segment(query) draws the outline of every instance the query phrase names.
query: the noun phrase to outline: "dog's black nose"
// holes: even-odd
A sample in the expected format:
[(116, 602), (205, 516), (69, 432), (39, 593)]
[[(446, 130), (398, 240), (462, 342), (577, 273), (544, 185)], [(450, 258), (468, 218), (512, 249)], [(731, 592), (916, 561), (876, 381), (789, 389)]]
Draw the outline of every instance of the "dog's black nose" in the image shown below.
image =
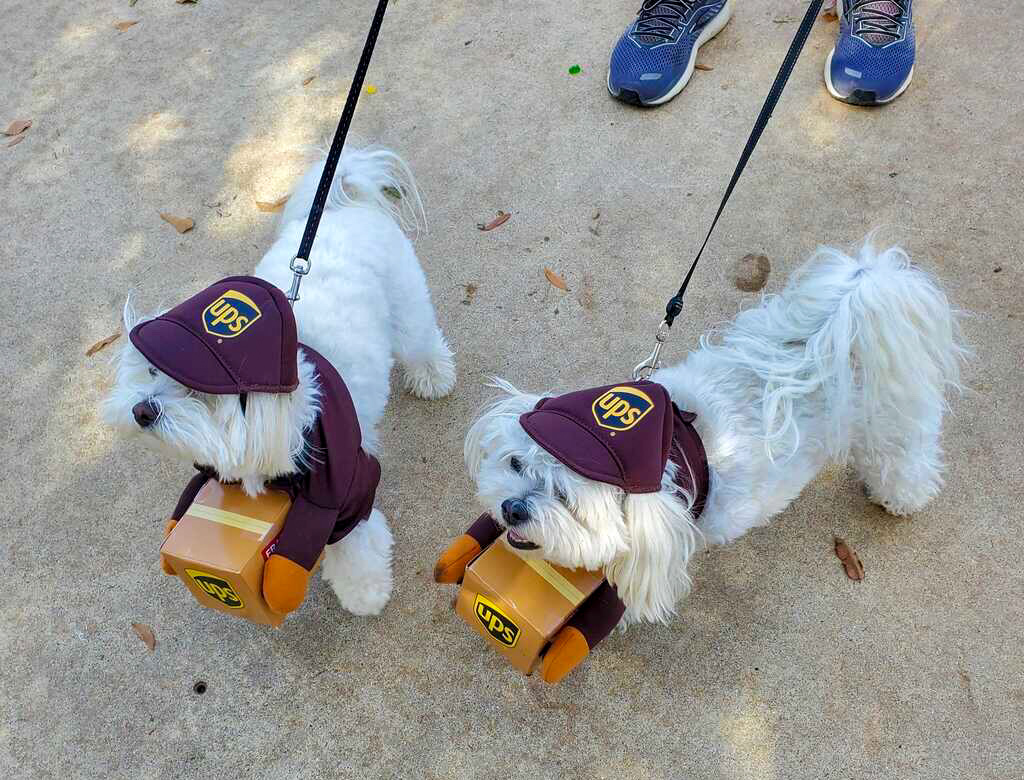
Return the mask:
[(143, 428), (147, 428), (155, 422), (159, 416), (159, 411), (155, 405), (149, 399), (138, 403), (134, 405), (132, 411), (134, 418), (139, 426)]
[(507, 499), (501, 504), (502, 512), (502, 516), (506, 524), (510, 526), (517, 526), (527, 522), (530, 518), (529, 508), (526, 502), (520, 499)]

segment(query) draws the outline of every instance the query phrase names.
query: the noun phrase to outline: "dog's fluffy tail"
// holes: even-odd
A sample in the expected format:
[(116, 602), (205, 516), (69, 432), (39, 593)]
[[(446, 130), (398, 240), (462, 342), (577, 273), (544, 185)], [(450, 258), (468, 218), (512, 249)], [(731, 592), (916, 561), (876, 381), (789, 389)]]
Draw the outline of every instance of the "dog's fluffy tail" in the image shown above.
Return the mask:
[[(363, 149), (345, 149), (340, 159), (326, 204), (326, 210), (352, 206), (360, 206), (378, 209), (389, 213), (408, 233), (426, 229), (422, 202), (412, 173), (407, 164), (395, 153), (386, 149), (372, 147)], [(321, 158), (309, 168), (288, 200), (282, 216), (282, 225), (296, 219), (306, 219), (310, 211), (326, 161)]]
[(868, 450), (902, 446), (899, 436), (916, 426), (935, 426), (946, 409), (946, 389), (960, 389), (960, 365), (967, 352), (961, 341), (958, 317), (941, 288), (927, 273), (912, 265), (906, 252), (897, 246), (878, 252), (868, 238), (855, 258), (823, 246), (790, 280), (781, 295), (768, 298), (764, 306), (741, 313), (719, 348), (759, 374), (765, 384), (762, 401), (769, 453), (785, 455), (799, 447), (798, 400), (825, 405), (814, 412), (829, 420), (825, 438), (830, 456), (843, 461), (849, 454), (853, 432)]

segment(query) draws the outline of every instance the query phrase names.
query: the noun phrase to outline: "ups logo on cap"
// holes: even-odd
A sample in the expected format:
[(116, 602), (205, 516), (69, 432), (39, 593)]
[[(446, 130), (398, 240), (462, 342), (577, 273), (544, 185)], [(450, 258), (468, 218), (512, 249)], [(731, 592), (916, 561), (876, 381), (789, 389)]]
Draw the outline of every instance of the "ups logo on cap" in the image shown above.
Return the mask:
[(191, 569), (186, 569), (186, 573), (190, 576), (200, 589), (227, 607), (234, 609), (241, 609), (244, 605), (242, 601), (229, 582), (221, 578), (202, 571)]
[(204, 309), (202, 317), (204, 328), (209, 334), (224, 338), (232, 338), (241, 334), (254, 322), (261, 317), (261, 311), (255, 303), (245, 295), (234, 290), (228, 290)]
[(492, 602), (483, 596), (478, 594), (474, 603), (474, 611), (477, 617), (489, 635), (502, 645), (512, 648), (517, 644), (520, 634), (520, 628)]
[(648, 395), (636, 388), (624, 386), (616, 386), (607, 391), (594, 401), (592, 408), (594, 418), (599, 426), (616, 431), (626, 431), (635, 426), (653, 407), (654, 403)]

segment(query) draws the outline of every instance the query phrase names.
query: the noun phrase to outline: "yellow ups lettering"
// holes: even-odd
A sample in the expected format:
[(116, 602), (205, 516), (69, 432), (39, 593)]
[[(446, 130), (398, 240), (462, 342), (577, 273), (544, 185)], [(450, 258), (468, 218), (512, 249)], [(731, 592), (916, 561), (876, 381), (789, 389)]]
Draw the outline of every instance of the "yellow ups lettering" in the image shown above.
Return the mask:
[(520, 636), (520, 629), (498, 606), (485, 597), (478, 594), (475, 599), (474, 610), (481, 624), (489, 636), (502, 645), (510, 648), (515, 646)]
[(222, 604), (233, 609), (241, 609), (244, 605), (241, 599), (227, 580), (209, 573), (193, 569), (185, 569), (187, 573), (201, 590)]
[(630, 409), (630, 405), (627, 400), (617, 399), (613, 406), (603, 415), (604, 419), (608, 419), (610, 417), (620, 418)]
[(239, 314), (238, 310), (224, 302), (219, 310), (211, 310), (215, 317), (211, 324), (213, 327), (222, 323), (228, 324), (232, 322), (237, 318)]
[(260, 310), (253, 300), (242, 293), (234, 290), (228, 290), (204, 309), (202, 317), (204, 329), (212, 335), (224, 338), (232, 338), (239, 335), (261, 316)]
[(595, 421), (602, 427), (617, 431), (625, 431), (636, 425), (654, 406), (653, 400), (644, 392), (634, 387), (618, 386), (605, 392), (593, 402), (592, 411)]

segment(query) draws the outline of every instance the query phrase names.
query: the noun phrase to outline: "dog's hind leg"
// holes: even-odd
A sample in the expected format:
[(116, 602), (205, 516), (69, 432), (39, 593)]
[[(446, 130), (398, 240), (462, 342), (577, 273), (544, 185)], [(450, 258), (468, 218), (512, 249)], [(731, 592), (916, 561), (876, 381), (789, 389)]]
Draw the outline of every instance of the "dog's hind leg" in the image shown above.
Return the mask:
[(856, 260), (826, 249), (819, 266), (808, 276), (817, 287), (846, 291), (819, 337), (822, 362), (833, 367), (831, 387), (832, 413), (848, 416), (849, 452), (872, 499), (897, 516), (916, 512), (937, 495), (942, 485), (943, 460), (940, 438), (947, 389), (959, 389), (959, 368), (966, 351), (961, 343), (957, 316), (935, 279), (911, 264), (908, 255), (897, 247), (878, 253), (866, 244)]
[(434, 399), (446, 396), (453, 388), (457, 378), (453, 354), (438, 324), (424, 273), (410, 245), (402, 258), (396, 259), (390, 267), (389, 293), (391, 300), (391, 322), (394, 353), (404, 369), (406, 390), (421, 398)]
[(392, 568), (391, 564), (393, 540), (386, 517), (377, 509), (373, 509), (371, 515), (341, 540), (326, 547), (322, 571), (323, 578), (330, 584), (342, 607), (356, 615), (365, 616), (379, 614), (390, 599), (393, 585)]
[(906, 411), (879, 419), (877, 415), (871, 420), (872, 428), (888, 432), (880, 439), (872, 435), (870, 444), (863, 435), (855, 434), (851, 449), (853, 462), (871, 500), (892, 514), (902, 516), (918, 511), (940, 492), (943, 482), (943, 455), (940, 443), (942, 415), (938, 409), (933, 407), (920, 409), (909, 418)]

